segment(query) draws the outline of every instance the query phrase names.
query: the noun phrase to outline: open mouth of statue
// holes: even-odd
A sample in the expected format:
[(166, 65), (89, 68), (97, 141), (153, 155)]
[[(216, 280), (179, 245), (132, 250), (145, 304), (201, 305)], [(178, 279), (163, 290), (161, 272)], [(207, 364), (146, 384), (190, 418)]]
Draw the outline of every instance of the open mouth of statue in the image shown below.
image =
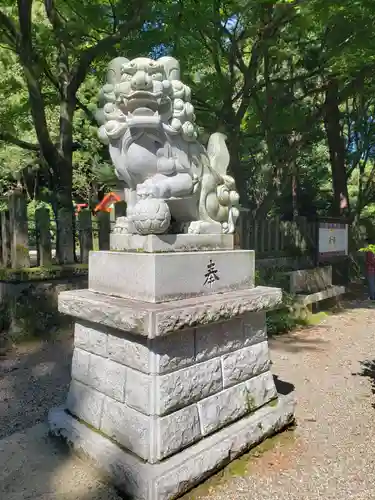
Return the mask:
[(161, 93), (157, 94), (144, 91), (137, 91), (128, 96), (124, 101), (126, 108), (128, 126), (137, 128), (142, 127), (160, 127), (161, 114), (165, 113), (166, 106), (170, 108), (170, 100), (165, 98)]
[(160, 116), (158, 110), (158, 102), (156, 98), (137, 97), (133, 97), (127, 101), (127, 122), (130, 127), (136, 127), (136, 128), (148, 126), (151, 127), (158, 127), (160, 122)]
[(127, 111), (133, 114), (150, 114), (150, 111), (154, 113), (158, 111), (159, 103), (159, 96), (145, 91), (135, 91), (128, 97), (126, 105), (127, 107)]
[(137, 114), (147, 114), (154, 113), (158, 111), (158, 103), (156, 99), (150, 100), (152, 99), (147, 99), (143, 98), (141, 99), (137, 98), (133, 98), (127, 102), (127, 110), (134, 115)]

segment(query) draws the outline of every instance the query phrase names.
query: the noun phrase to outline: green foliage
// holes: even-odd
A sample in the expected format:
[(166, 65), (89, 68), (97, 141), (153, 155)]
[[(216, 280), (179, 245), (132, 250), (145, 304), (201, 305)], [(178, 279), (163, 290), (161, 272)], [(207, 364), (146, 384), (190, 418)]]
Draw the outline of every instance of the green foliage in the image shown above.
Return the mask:
[(288, 293), (289, 287), (289, 280), (288, 273), (291, 269), (284, 267), (273, 266), (266, 268), (262, 268), (257, 271), (256, 280), (256, 286), (272, 286), (281, 288), (283, 291), (283, 304), (276, 310), (267, 312), (267, 332), (271, 335), (288, 332), (297, 326), (303, 323), (302, 319), (297, 315), (294, 309), (294, 296)]
[(272, 335), (286, 333), (292, 330), (304, 322), (297, 318), (287, 309), (281, 309), (283, 310), (272, 311), (267, 313), (266, 323), (267, 325), (267, 331), (269, 335)]
[[(0, 104), (0, 196), (5, 194), (16, 185), (23, 185), (30, 198), (52, 203), (56, 214), (61, 208), (72, 211), (72, 199), (97, 202), (99, 186), (94, 167), (105, 164), (108, 159), (97, 139), (95, 114), (97, 93), (103, 79), (106, 64), (117, 51), (125, 48), (129, 57), (142, 47), (152, 49), (148, 42), (140, 40), (139, 34), (145, 22), (149, 22), (148, 35), (154, 31), (154, 9), (159, 3), (146, 0), (112, 1), (108, 4), (98, 0), (89, 0), (84, 2), (57, 0), (46, 2), (38, 0), (27, 2), (5, 0), (0, 6), (0, 92), (3, 98)], [(57, 257), (62, 259), (63, 253), (59, 247), (61, 239), (57, 239)]]
[(256, 286), (272, 286), (280, 288), (284, 290), (288, 290), (289, 286), (289, 278), (287, 273), (293, 269), (282, 266), (271, 266), (269, 267), (263, 267), (257, 270), (255, 277), (255, 282)]
[[(25, 46), (17, 44), (9, 26), (13, 24), (21, 41), (25, 36), (18, 18), (18, 2), (4, 0), (0, 9), (0, 116), (0, 197), (21, 182), (31, 198), (53, 203), (61, 177), (60, 172), (68, 172), (73, 186), (72, 198), (92, 204), (96, 203), (100, 191), (118, 187), (106, 150), (97, 139), (95, 118), (97, 92), (103, 81), (107, 61), (120, 53), (130, 58), (139, 55), (175, 55), (181, 62), (183, 80), (191, 86), (198, 124), (202, 127), (201, 139), (206, 141), (210, 133), (220, 129), (227, 134), (231, 158), (231, 170), (236, 178), (242, 202), (259, 217), (276, 214), (292, 215), (295, 210), (301, 215), (329, 214), (334, 208), (333, 185), (340, 174), (347, 186), (354, 216), (370, 218), (375, 210), (375, 165), (372, 152), (375, 142), (374, 111), (374, 86), (371, 80), (375, 67), (375, 3), (370, 0), (312, 0), (308, 2), (297, 0), (203, 1), (166, 2), (141, 0), (102, 2), (98, 0), (78, 1), (32, 2), (32, 54), (25, 57)], [(345, 157), (338, 170), (332, 162), (337, 152), (327, 139), (325, 102), (328, 84), (336, 82), (339, 117), (334, 127), (345, 143)], [(64, 97), (68, 90), (76, 101), (70, 120), (71, 132), (63, 127)], [(90, 58), (74, 89), (68, 85), (77, 77), (76, 69), (86, 56)], [(76, 147), (73, 153), (67, 145), (70, 132)], [(355, 147), (347, 147), (354, 139)]]
[(0, 280), (3, 281), (13, 283), (19, 283), (31, 281), (41, 281), (57, 279), (66, 279), (68, 280), (78, 276), (87, 276), (88, 270), (87, 264), (76, 264), (72, 265), (65, 265), (63, 266), (53, 265), (49, 267), (39, 267), (15, 269), (7, 268), (0, 268)]
[(360, 252), (370, 252), (375, 254), (375, 246), (374, 244), (370, 244), (365, 247), (359, 249)]
[[(330, 212), (332, 205), (332, 179), (330, 151), (327, 146), (324, 113), (325, 94), (328, 82), (332, 77), (337, 78), (339, 87), (338, 104), (342, 108), (347, 98), (352, 99), (361, 94), (367, 82), (365, 75), (372, 75), (374, 47), (373, 22), (375, 18), (375, 4), (367, 1), (355, 2), (327, 2), (323, 0), (313, 0), (309, 2), (218, 2), (205, 2), (200, 8), (201, 16), (197, 19), (195, 1), (181, 4), (180, 16), (166, 23), (173, 41), (171, 49), (184, 63), (184, 69), (191, 75), (190, 84), (199, 121), (211, 132), (216, 129), (224, 130), (230, 139), (233, 171), (241, 190), (242, 202), (261, 216), (274, 211), (290, 215), (291, 209), (293, 175), (297, 179), (296, 208), (302, 216)], [(360, 200), (359, 211), (363, 210), (369, 201)], [(349, 149), (346, 163), (350, 164)], [(338, 134), (345, 135), (341, 127)], [(173, 39), (173, 32), (179, 35)]]

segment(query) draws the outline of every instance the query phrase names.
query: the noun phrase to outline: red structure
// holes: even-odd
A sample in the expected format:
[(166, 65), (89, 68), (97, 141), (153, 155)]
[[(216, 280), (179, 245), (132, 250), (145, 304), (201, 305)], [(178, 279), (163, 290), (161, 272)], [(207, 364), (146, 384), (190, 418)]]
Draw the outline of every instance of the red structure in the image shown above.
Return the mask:
[(80, 204), (75, 204), (75, 210), (76, 208), (75, 215), (77, 216), (80, 211), (84, 208), (87, 208), (88, 206), (88, 204), (84, 203)]
[(102, 211), (107, 212), (111, 212), (112, 210), (112, 206), (116, 203), (120, 201), (121, 201), (121, 199), (116, 193), (112, 192), (111, 192), (106, 195), (105, 196), (99, 204), (95, 207), (94, 211), (97, 212)]

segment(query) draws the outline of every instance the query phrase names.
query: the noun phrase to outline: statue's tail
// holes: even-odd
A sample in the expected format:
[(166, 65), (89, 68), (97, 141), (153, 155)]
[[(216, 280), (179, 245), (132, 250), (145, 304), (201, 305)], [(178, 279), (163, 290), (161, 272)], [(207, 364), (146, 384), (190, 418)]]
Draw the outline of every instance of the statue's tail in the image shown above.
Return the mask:
[[(207, 180), (204, 181), (202, 196), (206, 217), (209, 216), (211, 220), (215, 220), (222, 223), (223, 232), (234, 233), (235, 226), (239, 213), (238, 207), (239, 203), (239, 196), (235, 187), (235, 180), (227, 174), (230, 158), (229, 152), (226, 143), (226, 136), (222, 133), (215, 133), (210, 136), (207, 147), (207, 152), (210, 163), (211, 176), (207, 175)], [(219, 206), (211, 202), (212, 209), (216, 205), (216, 213), (212, 212), (207, 205), (209, 195), (214, 193)]]
[(222, 176), (226, 174), (229, 165), (230, 157), (229, 152), (226, 143), (226, 136), (222, 133), (218, 132), (211, 135), (209, 139), (207, 147), (207, 151), (210, 161), (210, 165), (213, 170), (218, 174)]

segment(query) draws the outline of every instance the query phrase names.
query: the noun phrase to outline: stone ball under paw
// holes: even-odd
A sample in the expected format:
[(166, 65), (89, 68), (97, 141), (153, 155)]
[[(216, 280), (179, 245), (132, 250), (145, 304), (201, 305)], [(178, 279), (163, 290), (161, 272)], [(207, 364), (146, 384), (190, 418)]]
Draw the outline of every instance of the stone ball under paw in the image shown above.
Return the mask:
[(153, 234), (164, 234), (168, 229), (171, 222), (171, 214), (167, 203), (163, 199), (146, 198), (138, 201), (132, 211), (131, 218), (137, 232), (142, 235)]

